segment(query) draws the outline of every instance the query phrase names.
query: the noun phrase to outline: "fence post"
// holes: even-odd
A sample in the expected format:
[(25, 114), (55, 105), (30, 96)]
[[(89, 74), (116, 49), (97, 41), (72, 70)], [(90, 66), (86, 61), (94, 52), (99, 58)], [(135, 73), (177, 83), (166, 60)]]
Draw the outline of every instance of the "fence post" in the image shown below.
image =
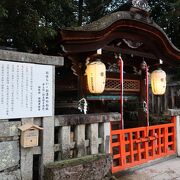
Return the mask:
[(167, 114), (173, 117), (175, 117), (176, 130), (175, 134), (176, 132), (176, 143), (175, 141), (176, 145), (177, 156), (180, 157), (180, 109), (168, 109)]
[(107, 123), (102, 123), (102, 125), (100, 127), (100, 135), (102, 138), (102, 145), (100, 146), (101, 148), (101, 152), (104, 153), (109, 154), (110, 152), (110, 122), (105, 122)]
[(59, 131), (60, 131), (59, 134), (59, 141), (61, 153), (59, 153), (58, 161), (59, 160), (66, 159), (70, 158), (70, 147), (71, 143), (70, 138), (70, 131), (71, 127), (69, 126), (62, 126)]
[(98, 154), (98, 149), (99, 145), (98, 140), (98, 123), (94, 123), (96, 124), (90, 124), (88, 130), (88, 137), (90, 140), (90, 153), (93, 154)]
[(80, 157), (86, 155), (85, 139), (85, 125), (77, 125), (75, 128), (75, 140), (77, 147), (77, 157)]
[(43, 129), (41, 139), (41, 152), (40, 169), (40, 179), (43, 180), (44, 178), (44, 165), (48, 164), (46, 163), (54, 162), (54, 117), (45, 117), (43, 118), (42, 119), (42, 123)]
[(177, 156), (180, 157), (180, 116), (178, 116), (180, 115), (176, 116), (176, 144), (177, 152)]
[[(31, 147), (29, 148), (27, 148), (21, 147), (21, 162), (20, 160), (21, 168), (21, 175), (22, 179), (31, 180), (33, 179), (33, 152)], [(23, 118), (25, 119), (21, 119), (21, 123), (22, 125), (26, 123), (33, 123), (34, 119), (32, 118)]]

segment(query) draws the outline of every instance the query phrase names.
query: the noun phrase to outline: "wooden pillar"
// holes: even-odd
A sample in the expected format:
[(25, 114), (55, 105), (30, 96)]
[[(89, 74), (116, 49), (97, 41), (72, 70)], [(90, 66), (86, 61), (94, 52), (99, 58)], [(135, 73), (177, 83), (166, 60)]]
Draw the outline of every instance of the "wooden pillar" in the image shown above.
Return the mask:
[(168, 108), (168, 86), (166, 89), (166, 93), (164, 95), (164, 110), (165, 112)]
[(160, 96), (157, 96), (157, 98), (158, 104), (157, 102), (158, 108), (157, 107), (158, 110), (158, 115), (160, 115), (161, 107), (161, 100)]
[(152, 92), (152, 100), (151, 105), (152, 103), (152, 113), (155, 113), (154, 108), (155, 110), (154, 104), (155, 106), (154, 94)]
[(142, 105), (145, 100), (146, 102), (146, 91), (145, 93), (146, 89), (145, 81), (144, 77), (141, 77), (140, 86), (141, 84), (140, 91), (140, 102), (141, 106), (138, 111), (138, 125), (141, 126), (146, 126), (146, 112), (143, 111), (143, 105)]
[(171, 90), (171, 97), (172, 107), (170, 108), (174, 109), (175, 105), (174, 94), (174, 87), (172, 86), (170, 90)]

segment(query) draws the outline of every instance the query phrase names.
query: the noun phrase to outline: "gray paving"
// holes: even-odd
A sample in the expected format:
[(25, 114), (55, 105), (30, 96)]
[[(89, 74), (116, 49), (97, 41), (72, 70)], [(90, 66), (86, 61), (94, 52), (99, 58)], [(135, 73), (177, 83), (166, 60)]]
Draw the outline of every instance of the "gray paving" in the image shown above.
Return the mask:
[(142, 168), (125, 173), (116, 175), (116, 178), (114, 179), (120, 180), (118, 179), (129, 180), (180, 180), (180, 158), (175, 158), (159, 163), (146, 167), (142, 167)]

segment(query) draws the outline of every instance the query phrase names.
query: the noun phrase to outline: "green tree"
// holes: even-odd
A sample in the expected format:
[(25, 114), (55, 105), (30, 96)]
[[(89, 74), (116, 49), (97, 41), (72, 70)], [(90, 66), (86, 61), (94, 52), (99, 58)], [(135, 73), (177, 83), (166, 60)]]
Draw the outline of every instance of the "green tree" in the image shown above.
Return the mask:
[(180, 48), (180, 0), (158, 0), (160, 1), (154, 0), (149, 0), (149, 3), (152, 9), (152, 10), (151, 14), (154, 20), (166, 33), (170, 39), (176, 47)]
[(124, 4), (128, 0), (78, 0), (74, 1), (78, 3), (75, 4), (78, 4), (78, 24), (79, 25), (90, 23), (102, 17), (107, 14), (111, 13), (112, 12), (120, 6)]
[[(0, 0), (0, 46), (9, 46), (14, 47), (21, 51), (27, 51), (39, 53), (50, 53), (56, 51), (56, 41), (54, 40), (57, 36), (58, 28), (81, 25), (89, 23), (100, 18), (105, 15), (113, 12), (117, 10), (126, 10), (130, 6), (131, 2), (130, 0), (57, 0), (12, 0)], [(148, 0), (152, 10), (151, 14), (156, 22), (161, 26), (168, 35), (172, 41), (176, 46), (180, 48), (180, 16), (180, 0)]]
[(1, 38), (0, 44), (2, 45), (15, 47), (19, 50), (24, 51), (35, 51), (41, 53), (46, 53), (52, 45), (52, 43), (49, 44), (57, 34), (57, 29), (60, 27), (74, 25), (75, 17), (73, 11), (73, 0), (60, 1), (50, 0), (35, 0), (37, 1), (29, 0), (30, 1), (22, 0), (1, 0), (0, 5), (0, 22), (2, 26), (0, 28), (0, 40)]

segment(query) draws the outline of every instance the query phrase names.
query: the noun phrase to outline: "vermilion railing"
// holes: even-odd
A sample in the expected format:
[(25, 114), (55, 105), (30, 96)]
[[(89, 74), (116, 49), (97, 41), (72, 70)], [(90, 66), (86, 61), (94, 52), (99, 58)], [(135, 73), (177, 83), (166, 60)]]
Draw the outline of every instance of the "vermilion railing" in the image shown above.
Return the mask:
[(136, 128), (120, 130), (111, 130), (111, 153), (113, 154), (113, 158), (112, 173), (118, 172), (118, 171), (126, 169), (155, 159), (158, 158), (176, 153), (176, 142), (175, 121), (175, 117), (172, 117), (172, 122), (168, 124), (164, 124), (160, 125), (145, 127)]

